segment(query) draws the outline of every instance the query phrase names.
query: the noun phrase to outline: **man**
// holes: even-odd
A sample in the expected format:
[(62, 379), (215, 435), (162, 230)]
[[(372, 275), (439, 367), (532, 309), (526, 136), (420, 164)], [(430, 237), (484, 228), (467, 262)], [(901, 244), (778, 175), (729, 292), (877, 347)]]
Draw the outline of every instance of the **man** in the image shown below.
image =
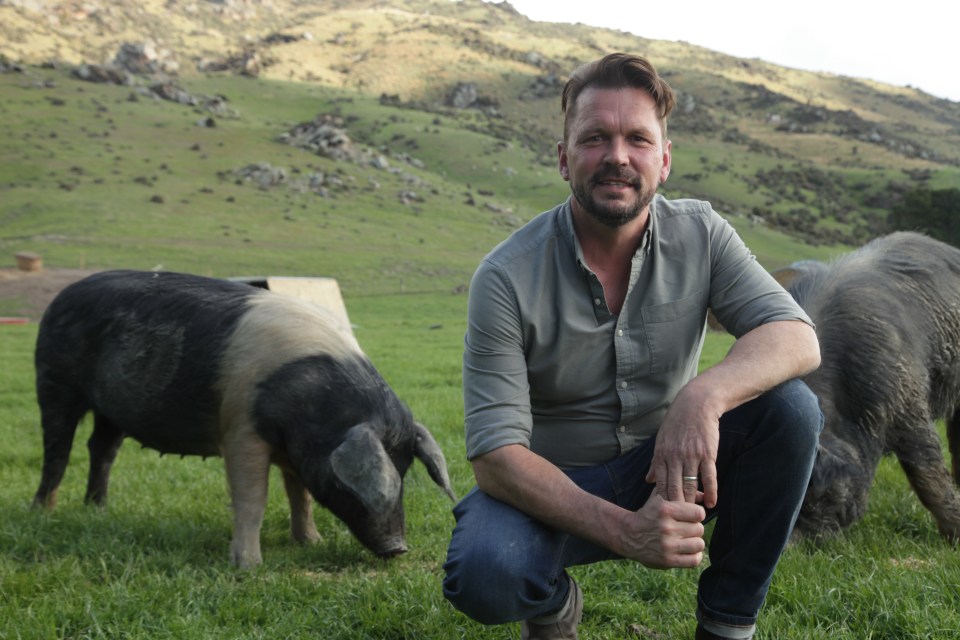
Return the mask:
[[(666, 137), (666, 120), (675, 103), (672, 90), (644, 58), (615, 53), (577, 69), (563, 90), (564, 136), (558, 146), (560, 175), (571, 184), (572, 197), (530, 222), (485, 257), (471, 284), (463, 372), (467, 450), (478, 485), (455, 509), (457, 521), (445, 566), (444, 594), (456, 607), (486, 625), (522, 620), (522, 638), (576, 638), (583, 596), (565, 568), (606, 559), (631, 559), (653, 568), (692, 568), (700, 565), (705, 547), (703, 520), (716, 515), (708, 568), (702, 572), (698, 590), (696, 638), (750, 638), (776, 564), (789, 537), (811, 473), (822, 418), (814, 395), (797, 378), (819, 366), (819, 347), (809, 318), (755, 260), (731, 227), (704, 201), (664, 199), (655, 192), (671, 171), (671, 143)], [(708, 307), (737, 339), (724, 361), (696, 375)]]

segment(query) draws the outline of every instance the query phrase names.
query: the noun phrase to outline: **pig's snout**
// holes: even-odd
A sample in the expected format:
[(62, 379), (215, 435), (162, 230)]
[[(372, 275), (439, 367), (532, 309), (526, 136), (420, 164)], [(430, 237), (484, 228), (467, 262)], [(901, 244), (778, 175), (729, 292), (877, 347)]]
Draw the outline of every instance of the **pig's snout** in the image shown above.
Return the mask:
[(404, 539), (401, 537), (394, 537), (383, 541), (382, 543), (378, 545), (375, 554), (382, 558), (387, 559), (393, 558), (407, 552), (408, 549)]

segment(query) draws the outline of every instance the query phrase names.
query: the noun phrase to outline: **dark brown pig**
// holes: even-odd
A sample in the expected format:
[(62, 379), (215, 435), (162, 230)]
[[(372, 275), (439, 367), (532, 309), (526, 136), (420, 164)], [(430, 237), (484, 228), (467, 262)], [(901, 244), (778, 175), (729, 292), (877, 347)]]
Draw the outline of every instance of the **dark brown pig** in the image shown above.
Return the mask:
[[(802, 534), (818, 535), (837, 531), (857, 521), (866, 511), (869, 491), (881, 456), (894, 453), (921, 502), (930, 510), (943, 536), (953, 541), (960, 539), (960, 312), (960, 250), (918, 233), (900, 232), (877, 239), (832, 263), (802, 262), (776, 274), (816, 324), (822, 359), (821, 366), (804, 380), (819, 398), (825, 421), (817, 459), (795, 530)], [(935, 420), (945, 419), (952, 469), (946, 464)]]

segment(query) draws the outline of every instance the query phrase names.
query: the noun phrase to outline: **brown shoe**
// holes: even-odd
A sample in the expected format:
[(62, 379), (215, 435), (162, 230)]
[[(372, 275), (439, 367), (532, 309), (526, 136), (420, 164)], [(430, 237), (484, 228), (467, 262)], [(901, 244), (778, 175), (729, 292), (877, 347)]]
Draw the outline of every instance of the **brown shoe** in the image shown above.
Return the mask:
[(542, 624), (529, 620), (521, 622), (521, 640), (578, 640), (577, 628), (582, 616), (583, 600), (581, 590), (572, 578), (568, 577), (570, 589), (567, 599), (560, 612), (559, 616), (556, 621)]

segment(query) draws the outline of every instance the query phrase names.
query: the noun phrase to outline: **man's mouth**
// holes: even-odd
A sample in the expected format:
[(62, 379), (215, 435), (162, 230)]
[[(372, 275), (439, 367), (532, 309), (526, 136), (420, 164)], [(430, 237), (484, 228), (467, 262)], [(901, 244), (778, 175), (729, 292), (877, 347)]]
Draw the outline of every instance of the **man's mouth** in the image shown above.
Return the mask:
[(609, 172), (604, 172), (593, 177), (593, 183), (598, 186), (622, 189), (632, 188), (633, 189), (640, 190), (640, 180), (635, 176)]
[(607, 178), (605, 179), (599, 179), (594, 181), (594, 184), (601, 187), (620, 189), (639, 189), (639, 185), (637, 181), (622, 179)]

